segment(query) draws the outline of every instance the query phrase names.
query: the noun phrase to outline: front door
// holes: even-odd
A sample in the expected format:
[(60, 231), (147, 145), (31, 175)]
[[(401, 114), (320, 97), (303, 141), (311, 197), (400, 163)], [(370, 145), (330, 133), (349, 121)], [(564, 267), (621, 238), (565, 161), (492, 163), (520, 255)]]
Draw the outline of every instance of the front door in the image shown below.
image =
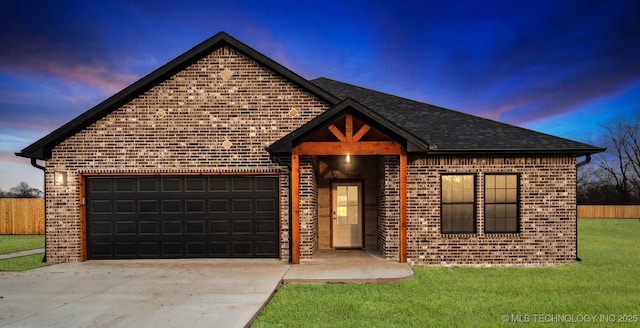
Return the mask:
[(361, 203), (362, 183), (358, 182), (339, 182), (332, 185), (332, 198), (333, 207), (332, 211), (333, 221), (333, 247), (342, 248), (358, 248), (362, 247), (362, 236), (363, 232), (362, 227), (362, 205)]

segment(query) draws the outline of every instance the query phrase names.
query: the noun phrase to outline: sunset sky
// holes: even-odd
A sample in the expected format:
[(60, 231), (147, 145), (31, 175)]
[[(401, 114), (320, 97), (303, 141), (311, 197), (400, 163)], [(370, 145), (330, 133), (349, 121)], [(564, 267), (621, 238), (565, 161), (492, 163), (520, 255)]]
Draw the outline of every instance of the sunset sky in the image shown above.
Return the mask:
[(29, 159), (16, 157), (15, 153), (147, 74), (222, 30), (306, 78), (326, 77), (539, 131), (600, 146), (601, 123), (640, 111), (640, 1), (607, 0), (603, 1), (510, 1), (224, 1), (62, 1), (1, 1), (0, 6), (0, 178), (0, 188), (5, 191), (23, 181), (43, 190), (42, 172), (30, 165)]

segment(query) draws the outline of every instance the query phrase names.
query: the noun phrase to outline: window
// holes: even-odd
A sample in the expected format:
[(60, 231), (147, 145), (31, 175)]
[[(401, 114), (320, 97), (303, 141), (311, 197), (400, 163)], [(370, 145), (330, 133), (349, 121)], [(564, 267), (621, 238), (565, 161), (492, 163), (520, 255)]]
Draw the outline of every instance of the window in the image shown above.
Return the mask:
[(519, 175), (515, 174), (485, 174), (485, 232), (490, 233), (506, 233), (519, 231), (519, 205), (518, 201), (519, 179)]
[(476, 233), (475, 210), (475, 175), (469, 174), (463, 175), (441, 175), (441, 188), (442, 196), (441, 209), (441, 229), (442, 233)]

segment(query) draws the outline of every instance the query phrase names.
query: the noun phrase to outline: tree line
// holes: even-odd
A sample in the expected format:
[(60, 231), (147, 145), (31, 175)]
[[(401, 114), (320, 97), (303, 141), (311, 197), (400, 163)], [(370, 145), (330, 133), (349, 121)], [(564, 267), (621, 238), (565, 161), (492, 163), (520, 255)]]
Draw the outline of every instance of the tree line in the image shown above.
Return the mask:
[(0, 198), (40, 198), (43, 196), (43, 192), (39, 189), (30, 187), (28, 183), (24, 182), (20, 182), (17, 186), (12, 188), (8, 191), (4, 191), (0, 188)]
[(595, 155), (591, 164), (582, 166), (578, 169), (577, 190), (577, 199), (579, 204), (612, 204), (616, 205), (629, 204), (640, 205), (640, 112), (630, 117), (620, 118), (606, 123), (602, 126), (604, 145), (607, 149), (606, 153)]

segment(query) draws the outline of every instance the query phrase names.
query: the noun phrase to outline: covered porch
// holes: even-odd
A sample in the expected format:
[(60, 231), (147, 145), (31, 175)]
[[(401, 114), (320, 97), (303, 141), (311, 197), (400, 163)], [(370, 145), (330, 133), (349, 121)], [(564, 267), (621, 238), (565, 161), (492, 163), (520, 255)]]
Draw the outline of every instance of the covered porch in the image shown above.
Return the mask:
[(290, 161), (290, 256), (292, 264), (299, 264), (301, 260), (309, 260), (324, 250), (339, 249), (362, 249), (379, 253), (383, 258), (406, 264), (407, 235), (406, 231), (407, 163), (407, 149), (424, 151), (428, 147), (415, 138), (352, 99), (347, 99), (270, 146), (268, 150), (272, 155), (287, 156)]

